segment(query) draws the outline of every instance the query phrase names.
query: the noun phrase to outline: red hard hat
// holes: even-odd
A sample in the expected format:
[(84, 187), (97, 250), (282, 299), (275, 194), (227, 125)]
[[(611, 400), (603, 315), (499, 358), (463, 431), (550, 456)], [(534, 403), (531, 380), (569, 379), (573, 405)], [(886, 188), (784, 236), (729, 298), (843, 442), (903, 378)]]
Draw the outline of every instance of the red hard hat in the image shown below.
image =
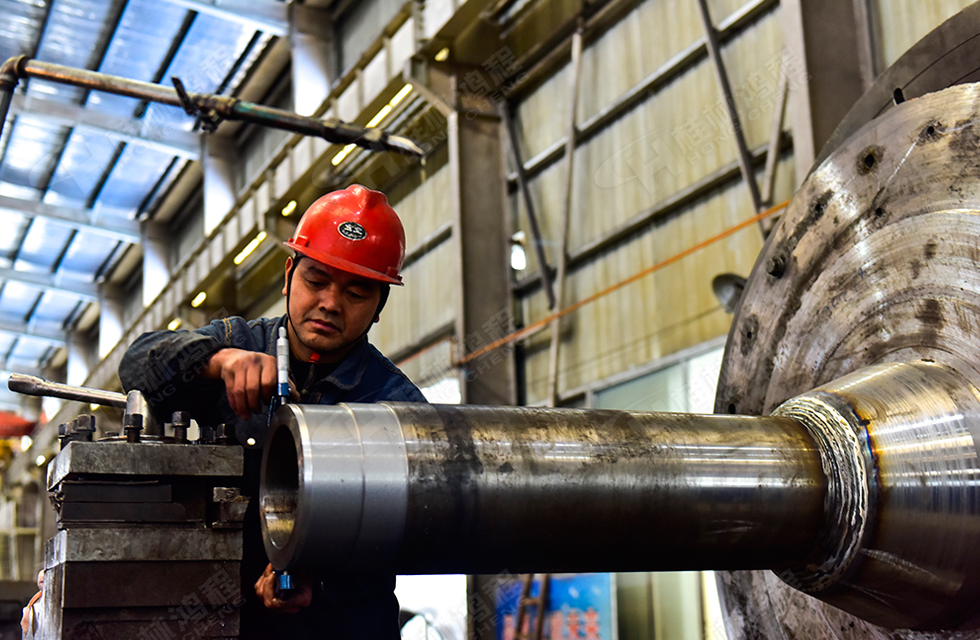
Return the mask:
[(292, 237), (284, 245), (309, 258), (340, 270), (373, 280), (396, 285), (402, 285), (400, 271), (405, 257), (405, 235), (401, 222), (384, 194), (355, 184), (347, 188), (322, 196), (309, 207), (299, 222)]

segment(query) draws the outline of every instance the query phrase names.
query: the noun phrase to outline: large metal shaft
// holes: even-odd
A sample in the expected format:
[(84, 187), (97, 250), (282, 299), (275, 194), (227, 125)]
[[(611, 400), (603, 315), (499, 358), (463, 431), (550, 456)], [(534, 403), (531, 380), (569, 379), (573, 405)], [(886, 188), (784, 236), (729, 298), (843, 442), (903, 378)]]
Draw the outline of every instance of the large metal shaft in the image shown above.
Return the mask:
[(272, 563), (279, 568), (311, 564), (338, 569), (389, 566), (403, 573), (484, 573), (532, 571), (665, 570), (704, 568), (783, 567), (812, 548), (823, 512), (825, 484), (814, 440), (791, 419), (612, 411), (562, 410), (395, 404), (391, 405), (287, 406), (275, 418), (281, 426), (267, 445), (262, 503)]
[(265, 448), (260, 503), (267, 552), (275, 568), (350, 570), (381, 567), (404, 573), (477, 573), (559, 571), (610, 571), (772, 568), (790, 585), (877, 624), (929, 630), (977, 626), (980, 580), (980, 391), (957, 370), (927, 361), (872, 366), (782, 404), (770, 417), (749, 417), (554, 409), (466, 407), (413, 404), (314, 406), (286, 406), (277, 413)]

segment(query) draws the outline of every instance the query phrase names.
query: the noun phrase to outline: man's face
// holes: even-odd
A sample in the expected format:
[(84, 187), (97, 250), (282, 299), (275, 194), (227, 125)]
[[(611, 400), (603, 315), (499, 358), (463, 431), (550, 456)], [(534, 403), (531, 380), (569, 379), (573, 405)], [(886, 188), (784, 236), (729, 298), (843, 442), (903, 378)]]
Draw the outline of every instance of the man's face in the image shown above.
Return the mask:
[[(307, 362), (313, 352), (319, 353), (322, 362), (340, 361), (374, 321), (380, 298), (381, 287), (380, 283), (353, 275), (308, 258), (301, 258), (295, 272), (287, 303), (289, 307), (291, 345), (294, 355)], [(293, 257), (286, 261), (286, 284), (282, 293), (287, 294), (289, 274), (293, 264)]]

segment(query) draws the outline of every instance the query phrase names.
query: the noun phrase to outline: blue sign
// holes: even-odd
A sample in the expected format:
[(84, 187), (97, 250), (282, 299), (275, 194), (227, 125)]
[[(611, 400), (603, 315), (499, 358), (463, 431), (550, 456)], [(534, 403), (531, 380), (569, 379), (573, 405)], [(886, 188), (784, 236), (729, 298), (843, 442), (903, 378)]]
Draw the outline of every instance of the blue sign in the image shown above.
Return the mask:
[[(589, 574), (556, 574), (551, 577), (547, 604), (545, 609), (543, 638), (550, 640), (616, 640), (616, 634), (613, 577), (610, 573)], [(496, 594), (497, 640), (514, 640), (516, 629), (516, 617), (522, 584), (518, 581), (498, 588)], [(531, 605), (526, 607), (527, 613), (524, 620), (524, 634), (532, 632), (537, 616), (537, 606)], [(541, 588), (540, 573), (532, 584), (530, 597), (537, 598)]]

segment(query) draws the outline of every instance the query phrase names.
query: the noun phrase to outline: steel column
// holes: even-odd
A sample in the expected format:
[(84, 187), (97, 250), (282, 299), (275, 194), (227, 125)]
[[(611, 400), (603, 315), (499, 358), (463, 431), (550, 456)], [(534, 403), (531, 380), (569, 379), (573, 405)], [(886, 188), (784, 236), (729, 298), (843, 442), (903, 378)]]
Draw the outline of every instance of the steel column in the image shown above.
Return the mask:
[(337, 67), (334, 37), (334, 25), (327, 10), (303, 4), (290, 4), (292, 14), (289, 26), (293, 103), (294, 110), (301, 115), (311, 115), (317, 111), (330, 94), (331, 86), (337, 75)]
[(808, 174), (816, 155), (864, 91), (862, 72), (861, 36), (853, 2), (828, 2), (824, 0), (782, 0), (781, 9), (783, 15), (788, 65), (791, 75), (790, 112), (793, 117), (794, 153), (796, 166), (797, 182), (801, 184)]
[[(511, 299), (505, 199), (505, 182), (500, 120), (489, 100), (460, 95), (457, 99), (466, 107), (466, 111), (455, 110), (448, 119), (450, 166), (454, 209), (453, 238), (458, 251), (457, 282), (456, 341), (463, 349), (470, 343), (488, 341), (485, 327), (501, 317), (510, 318)], [(461, 402), (479, 404), (514, 404), (516, 397), (512, 351), (501, 350), (473, 362), (460, 371)]]

